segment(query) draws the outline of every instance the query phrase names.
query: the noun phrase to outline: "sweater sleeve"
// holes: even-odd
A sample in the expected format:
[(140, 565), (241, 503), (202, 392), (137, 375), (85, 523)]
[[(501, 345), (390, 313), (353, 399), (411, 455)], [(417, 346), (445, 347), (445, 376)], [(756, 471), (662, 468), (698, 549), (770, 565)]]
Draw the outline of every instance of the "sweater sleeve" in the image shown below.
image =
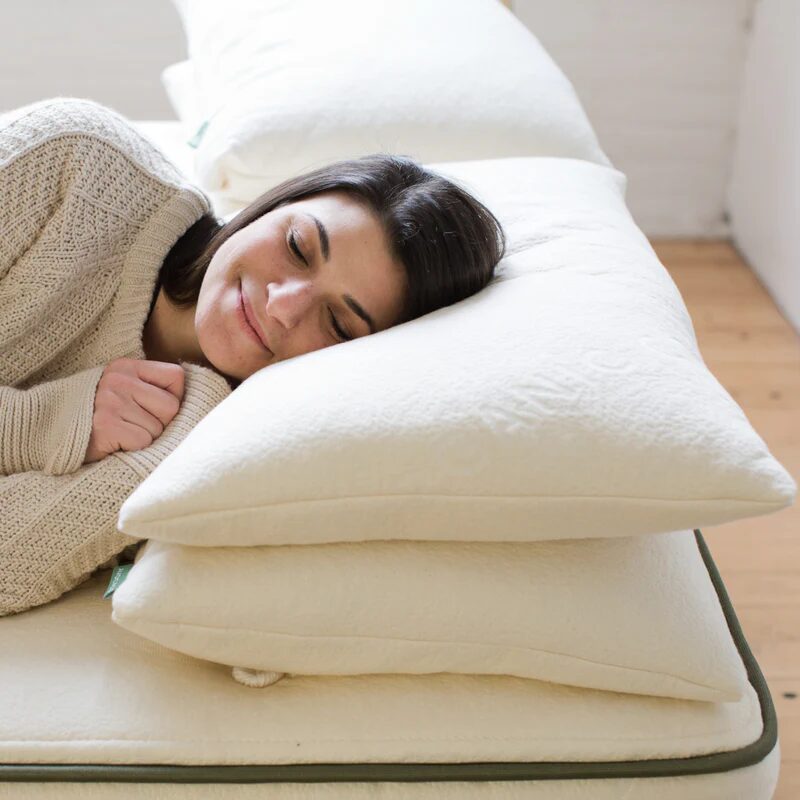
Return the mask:
[[(116, 111), (88, 99), (55, 96), (0, 114), (0, 385), (0, 476), (36, 470), (52, 476), (73, 473), (82, 466), (91, 433), (95, 391), (105, 366), (97, 366), (26, 389), (17, 388), (29, 377), (31, 366), (44, 364), (64, 342), (55, 340), (44, 320), (55, 314), (73, 315), (84, 328), (93, 323), (90, 306), (73, 287), (92, 281), (80, 272), (83, 262), (80, 258), (58, 258), (58, 252), (98, 247), (96, 231), (81, 224), (75, 198), (106, 209), (110, 192), (136, 188), (143, 198), (134, 205), (139, 217), (125, 221), (133, 228), (144, 223), (172, 186), (180, 186), (182, 178), (154, 147), (142, 143), (140, 134)], [(109, 163), (109, 174), (117, 174), (119, 160), (132, 163), (125, 185), (111, 185), (98, 179), (98, 164)], [(114, 246), (111, 234), (103, 246)], [(85, 239), (87, 230), (92, 230), (92, 242)], [(74, 238), (63, 233), (75, 227)]]
[(83, 465), (92, 429), (95, 391), (106, 365), (100, 365), (63, 378), (47, 381), (27, 389), (0, 386), (0, 476), (37, 470), (49, 475), (60, 475), (74, 472)]
[(71, 474), (53, 475), (32, 471), (0, 477), (0, 575), (0, 616), (17, 613), (56, 599), (82, 582), (115, 555), (139, 540), (117, 530), (118, 513), (124, 501), (169, 453), (173, 451), (203, 417), (231, 393), (231, 387), (225, 377), (207, 367), (181, 362), (186, 371), (185, 392), (179, 411), (162, 433), (149, 447), (136, 451), (114, 453), (97, 462), (84, 465)]
[[(122, 160), (129, 164), (128, 176), (138, 175), (137, 192), (143, 181), (153, 185), (147, 201), (139, 199), (136, 204), (137, 218), (128, 220), (131, 225), (143, 224), (162, 199), (160, 192), (169, 192), (169, 187), (186, 186), (186, 180), (176, 167), (125, 118), (113, 109), (89, 99), (53, 96), (0, 114), (0, 280), (14, 269), (15, 262), (39, 239), (46, 228), (65, 229), (60, 207), (77, 195), (111, 213), (123, 213), (110, 202), (128, 187), (98, 180), (97, 161), (108, 162), (112, 173), (120, 171), (114, 164)], [(0, 291), (0, 320), (7, 316), (16, 324), (6, 329), (6, 336), (19, 334), (17, 302), (21, 296)], [(28, 279), (21, 299), (38, 300), (39, 286)], [(65, 276), (39, 273), (37, 282), (57, 287)], [(72, 248), (84, 247), (85, 243), (77, 239), (67, 241)]]

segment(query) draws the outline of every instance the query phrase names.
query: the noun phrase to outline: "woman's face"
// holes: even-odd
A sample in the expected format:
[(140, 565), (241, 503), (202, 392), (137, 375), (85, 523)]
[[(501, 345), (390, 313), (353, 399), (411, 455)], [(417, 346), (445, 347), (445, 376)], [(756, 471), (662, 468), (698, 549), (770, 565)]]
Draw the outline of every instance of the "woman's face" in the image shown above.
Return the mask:
[[(369, 210), (342, 192), (326, 192), (276, 208), (240, 230), (223, 243), (211, 259), (200, 290), (194, 320), (195, 330), (202, 352), (217, 371), (241, 381), (267, 365), (390, 327), (398, 322), (407, 285), (404, 267), (390, 256), (382, 227)], [(240, 304), (240, 291), (249, 317), (264, 342), (245, 325)], [(371, 323), (360, 316), (358, 307), (371, 319)]]

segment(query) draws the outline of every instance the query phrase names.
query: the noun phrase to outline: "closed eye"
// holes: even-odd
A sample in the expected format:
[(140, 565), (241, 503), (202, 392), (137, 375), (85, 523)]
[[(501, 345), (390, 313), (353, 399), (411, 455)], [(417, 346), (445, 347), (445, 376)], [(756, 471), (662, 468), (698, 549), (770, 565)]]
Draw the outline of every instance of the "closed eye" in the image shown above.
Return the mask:
[[(330, 315), (333, 327), (338, 337), (339, 341), (349, 341), (355, 338), (342, 329), (335, 315), (330, 310)], [(290, 248), (303, 263), (308, 267), (308, 261), (300, 250), (296, 242), (294, 231), (290, 231), (289, 244)]]
[(342, 341), (349, 341), (354, 338), (346, 333), (340, 326), (337, 319), (332, 311), (330, 314), (334, 328)]
[(300, 260), (301, 259), (308, 266), (308, 261), (303, 255), (296, 243), (294, 232), (292, 231), (289, 238), (290, 243), (290, 247)]

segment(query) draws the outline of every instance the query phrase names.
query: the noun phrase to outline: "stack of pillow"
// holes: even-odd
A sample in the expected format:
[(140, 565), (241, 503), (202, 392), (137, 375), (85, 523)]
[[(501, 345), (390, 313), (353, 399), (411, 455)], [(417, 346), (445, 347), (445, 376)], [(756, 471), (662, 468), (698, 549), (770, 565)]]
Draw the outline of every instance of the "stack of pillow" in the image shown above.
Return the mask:
[[(442, 672), (507, 675), (604, 690), (712, 701), (737, 700), (748, 682), (692, 530), (781, 509), (794, 502), (797, 486), (703, 362), (682, 297), (625, 206), (625, 179), (593, 145), (580, 152), (579, 142), (596, 141), (563, 75), (552, 107), (571, 117), (572, 135), (561, 140), (565, 152), (466, 154), (462, 160), (426, 161), (426, 166), (463, 185), (496, 214), (508, 235), (508, 251), (490, 285), (475, 296), (394, 328), (273, 365), (251, 376), (209, 414), (130, 496), (119, 513), (119, 530), (149, 540), (112, 600), (115, 623), (174, 650), (234, 668), (234, 678), (251, 685), (266, 685), (286, 675), (428, 674)], [(516, 21), (499, 3), (469, 0), (464, 14), (485, 12), (484, 24), (519, 32)], [(402, 143), (422, 142), (431, 131), (421, 125)], [(267, 126), (251, 151), (272, 140)], [(539, 123), (553, 137), (552, 112)], [(222, 29), (218, 53), (231, 55)], [(256, 28), (285, 36), (279, 25)], [(243, 55), (254, 51), (242, 33)], [(234, 99), (225, 119), (237, 119)], [(375, 5), (352, 1), (335, 8)], [(281, 3), (273, 15), (293, 13)], [(530, 57), (546, 63), (535, 46)]]
[(382, 672), (507, 674), (597, 688), (703, 699), (732, 698), (745, 679), (691, 529), (778, 510), (793, 501), (796, 486), (701, 359), (686, 310), (673, 283), (625, 209), (623, 176), (613, 169), (578, 160), (524, 158), (429, 165), (466, 186), (497, 214), (511, 245), (494, 281), (476, 296), (403, 325), (274, 365), (252, 375), (206, 417), (130, 496), (120, 511), (119, 528), (149, 541), (113, 600), (113, 621), (175, 650), (224, 664), (275, 673), (342, 675)]

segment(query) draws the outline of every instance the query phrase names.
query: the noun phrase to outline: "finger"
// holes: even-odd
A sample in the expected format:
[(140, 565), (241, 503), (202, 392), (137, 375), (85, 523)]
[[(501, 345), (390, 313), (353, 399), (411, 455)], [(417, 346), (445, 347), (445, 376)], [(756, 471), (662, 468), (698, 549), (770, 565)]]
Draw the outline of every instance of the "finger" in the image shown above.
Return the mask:
[(172, 363), (149, 360), (137, 360), (135, 365), (136, 373), (140, 379), (165, 390), (171, 393), (181, 401), (183, 397), (185, 382), (185, 371), (181, 365)]
[(131, 393), (131, 400), (146, 413), (155, 417), (164, 427), (173, 419), (179, 410), (180, 400), (169, 391), (143, 381), (138, 381)]
[(119, 449), (126, 451), (139, 450), (144, 448), (152, 444), (154, 438), (148, 429), (137, 424), (122, 419), (118, 421), (118, 429), (119, 433), (118, 438)]
[(144, 430), (154, 439), (161, 435), (165, 426), (158, 418), (143, 408), (134, 400), (130, 399), (119, 412), (118, 422), (124, 422), (138, 427)]

